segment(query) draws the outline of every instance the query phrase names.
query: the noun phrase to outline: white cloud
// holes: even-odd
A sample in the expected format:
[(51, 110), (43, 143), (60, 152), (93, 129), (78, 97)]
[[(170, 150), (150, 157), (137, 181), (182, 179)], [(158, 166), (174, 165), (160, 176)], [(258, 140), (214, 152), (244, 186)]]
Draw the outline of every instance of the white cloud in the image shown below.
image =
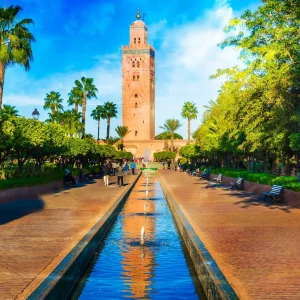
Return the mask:
[[(196, 129), (199, 124), (201, 116), (204, 111), (203, 107), (211, 99), (215, 99), (221, 84), (221, 79), (209, 80), (209, 76), (215, 73), (217, 69), (230, 67), (238, 63), (238, 53), (232, 48), (221, 49), (216, 45), (224, 40), (226, 36), (223, 30), (235, 13), (226, 1), (219, 0), (213, 9), (206, 11), (202, 17), (192, 22), (179, 25), (173, 28), (167, 28), (168, 22), (164, 19), (155, 24), (149, 24), (149, 40), (154, 41), (162, 41), (156, 51), (156, 135), (160, 132), (159, 128), (167, 118), (179, 118), (184, 125), (179, 133), (186, 137), (187, 127), (187, 122), (180, 117), (181, 107), (185, 101), (191, 101), (196, 103), (200, 113), (198, 120), (192, 122), (192, 130)], [(75, 81), (83, 76), (93, 77), (99, 91), (98, 99), (89, 101), (87, 114), (90, 114), (95, 105), (110, 101), (117, 103), (119, 112), (119, 119), (112, 121), (112, 128), (121, 123), (121, 105), (122, 87), (121, 82), (122, 78), (121, 67), (121, 52), (119, 47), (116, 52), (106, 56), (94, 57), (99, 61), (93, 69), (76, 72), (70, 72), (66, 74), (54, 74), (49, 78), (34, 79), (30, 77), (30, 73), (20, 72), (19, 68), (8, 69), (4, 103), (16, 105), (22, 114), (22, 107), (28, 106), (32, 107), (36, 106), (42, 107), (45, 94), (52, 90), (59, 91), (65, 100)], [(87, 131), (93, 133), (96, 137), (96, 123), (88, 118), (87, 125)], [(103, 122), (101, 132), (103, 137), (105, 133), (105, 125)], [(113, 13), (112, 8), (107, 8), (106, 13)], [(15, 86), (15, 78), (18, 78), (18, 84)], [(112, 129), (112, 135), (116, 135)]]
[[(226, 36), (223, 29), (234, 16), (232, 8), (228, 5), (226, 1), (217, 1), (216, 6), (211, 10), (207, 11), (202, 18), (190, 23), (171, 29), (167, 29), (163, 32), (164, 36), (164, 41), (161, 47), (157, 52), (156, 101), (156, 121), (157, 133), (159, 125), (160, 127), (166, 118), (177, 118), (182, 120), (183, 126), (180, 131), (186, 138), (187, 127), (186, 120), (181, 119), (180, 116), (181, 107), (185, 101), (191, 101), (196, 103), (200, 113), (199, 119), (203, 112), (203, 107), (209, 100), (217, 98), (217, 92), (221, 84), (221, 80), (209, 80), (209, 76), (215, 73), (218, 68), (225, 68), (233, 66), (238, 63), (238, 54), (236, 50), (228, 48), (224, 50), (220, 49), (217, 45), (224, 40)], [(192, 121), (192, 130), (195, 130), (199, 124), (199, 121)]]

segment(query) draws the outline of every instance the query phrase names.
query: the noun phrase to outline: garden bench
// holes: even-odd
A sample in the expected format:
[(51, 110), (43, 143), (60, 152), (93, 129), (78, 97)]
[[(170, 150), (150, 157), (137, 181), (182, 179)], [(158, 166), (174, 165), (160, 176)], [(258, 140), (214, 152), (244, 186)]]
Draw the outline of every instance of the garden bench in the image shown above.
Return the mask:
[(219, 176), (212, 179), (212, 180), (216, 182), (217, 183), (222, 183), (222, 179), (223, 175), (221, 173), (218, 175)]
[(230, 184), (232, 185), (231, 188), (231, 189), (235, 189), (235, 188), (239, 190), (243, 189), (243, 187), (244, 179), (240, 177), (238, 177), (236, 182), (234, 183), (231, 182)]
[(283, 190), (283, 186), (276, 185), (272, 185), (271, 190), (268, 192), (263, 192), (264, 198), (264, 199), (269, 197), (271, 199), (274, 201), (276, 199), (278, 199), (280, 202), (280, 197)]

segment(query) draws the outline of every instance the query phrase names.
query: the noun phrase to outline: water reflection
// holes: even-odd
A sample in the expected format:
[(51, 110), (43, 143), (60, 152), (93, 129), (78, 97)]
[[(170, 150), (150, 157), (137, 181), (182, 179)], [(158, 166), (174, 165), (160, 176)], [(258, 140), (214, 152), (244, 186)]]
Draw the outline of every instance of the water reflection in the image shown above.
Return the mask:
[[(158, 181), (155, 177), (149, 178), (148, 187), (152, 186), (147, 195), (144, 187), (146, 183), (145, 177), (141, 177), (130, 195), (117, 219), (99, 249), (99, 253), (94, 258), (89, 267), (77, 286), (71, 299), (122, 299), (126, 298), (143, 299), (204, 299), (201, 286), (191, 265), (182, 241), (179, 236), (171, 214)], [(146, 235), (145, 244), (141, 247), (141, 230), (144, 226)], [(144, 207), (147, 203), (147, 215), (144, 214)], [(144, 196), (146, 200), (141, 200)], [(153, 201), (149, 199), (158, 199)]]
[[(143, 247), (140, 244), (136, 247), (130, 247), (127, 252), (123, 253), (122, 266), (124, 271), (122, 275), (124, 280), (129, 283), (133, 299), (134, 298), (141, 299), (148, 298), (151, 287), (151, 278), (153, 277), (154, 257), (151, 248), (147, 247), (147, 242)], [(155, 219), (143, 214), (143, 216), (139, 215), (139, 213), (144, 211), (144, 205), (147, 204), (147, 213), (155, 213), (155, 203), (146, 200), (142, 201), (136, 200), (138, 197), (138, 193), (134, 190), (131, 194), (122, 212), (127, 216), (131, 216), (123, 219), (124, 236), (125, 240), (136, 240), (140, 239), (141, 229), (143, 227), (145, 228), (146, 236), (146, 241), (151, 241), (153, 238), (153, 233), (155, 229)], [(148, 197), (156, 192), (148, 192)], [(135, 188), (139, 189), (138, 184)], [(145, 193), (147, 195), (146, 190)]]

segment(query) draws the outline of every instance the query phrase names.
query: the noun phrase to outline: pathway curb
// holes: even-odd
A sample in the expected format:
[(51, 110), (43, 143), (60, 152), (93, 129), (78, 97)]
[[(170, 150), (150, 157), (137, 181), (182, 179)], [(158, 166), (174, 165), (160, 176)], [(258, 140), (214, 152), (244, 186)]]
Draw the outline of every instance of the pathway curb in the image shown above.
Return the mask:
[(158, 177), (162, 188), (175, 220), (185, 243), (192, 260), (199, 279), (202, 285), (208, 300), (213, 299), (213, 300), (218, 299), (234, 300), (239, 298), (232, 287), (229, 283), (213, 258), (190, 224), (173, 197), (163, 178), (158, 173)]
[(134, 187), (142, 173), (141, 171), (132, 183), (129, 189), (117, 198), (111, 207), (97, 223), (92, 228), (63, 259), (36, 288), (31, 287), (33, 290), (28, 297), (23, 298), (22, 292), (17, 299), (27, 299), (31, 300), (42, 299), (51, 299), (55, 300), (60, 299), (66, 299), (74, 287), (90, 260), (113, 223), (120, 210), (121, 210), (128, 196)]

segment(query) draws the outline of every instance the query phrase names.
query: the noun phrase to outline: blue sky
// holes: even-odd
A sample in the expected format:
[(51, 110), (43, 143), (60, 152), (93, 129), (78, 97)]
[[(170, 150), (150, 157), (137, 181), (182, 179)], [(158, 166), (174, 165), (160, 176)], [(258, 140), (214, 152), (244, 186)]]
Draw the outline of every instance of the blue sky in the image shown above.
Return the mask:
[[(179, 132), (186, 138), (187, 124), (180, 117), (180, 111), (184, 101), (192, 101), (196, 103), (200, 112), (198, 119), (191, 124), (194, 131), (200, 123), (204, 105), (211, 99), (215, 99), (222, 80), (211, 81), (208, 77), (219, 68), (229, 67), (237, 64), (238, 53), (233, 49), (222, 50), (216, 45), (225, 38), (223, 28), (231, 18), (239, 15), (246, 9), (254, 9), (260, 3), (257, 1), (227, 0), (196, 0), (192, 1), (176, 0), (169, 1), (153, 0), (50, 0), (6, 0), (7, 4), (20, 5), (23, 9), (21, 17), (31, 17), (36, 23), (31, 29), (37, 41), (33, 46), (34, 60), (30, 71), (26, 72), (20, 67), (9, 68), (6, 74), (3, 103), (17, 106), (20, 114), (30, 117), (34, 108), (38, 108), (42, 120), (47, 119), (47, 113), (43, 109), (45, 94), (53, 90), (61, 93), (66, 102), (68, 93), (74, 85), (74, 81), (84, 76), (93, 77), (99, 91), (97, 99), (89, 101), (87, 113), (88, 117), (96, 105), (109, 101), (117, 103), (120, 116), (112, 122), (112, 135), (116, 135), (113, 128), (121, 123), (121, 47), (129, 42), (129, 26), (135, 18), (137, 8), (146, 13), (145, 19), (149, 33), (149, 42), (156, 48), (156, 134), (161, 133), (159, 128), (167, 118), (178, 118), (184, 123)], [(96, 122), (88, 118), (86, 131), (96, 136), (97, 128)], [(101, 136), (105, 135), (105, 120), (101, 125)], [(0, 0), (2, 6), (5, 0)]]

